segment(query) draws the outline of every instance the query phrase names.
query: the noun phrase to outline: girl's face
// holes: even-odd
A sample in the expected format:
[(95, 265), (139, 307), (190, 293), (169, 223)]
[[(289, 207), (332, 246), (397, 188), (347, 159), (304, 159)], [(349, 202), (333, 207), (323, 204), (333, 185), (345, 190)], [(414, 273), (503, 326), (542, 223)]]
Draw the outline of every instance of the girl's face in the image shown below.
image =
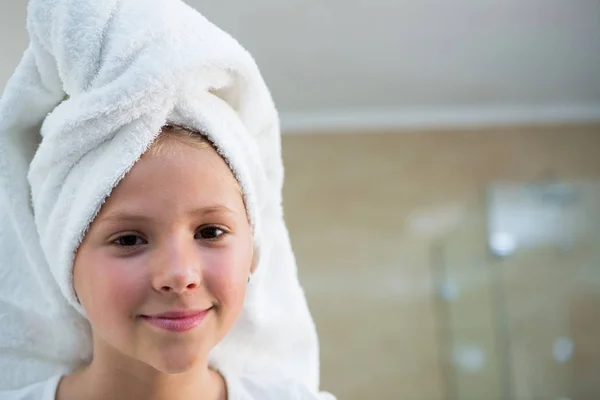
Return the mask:
[(91, 225), (76, 255), (74, 267), (74, 285), (80, 301), (88, 316), (94, 335), (94, 358), (146, 364), (163, 373), (180, 373), (207, 362), (210, 350), (220, 341), (233, 325), (241, 311), (253, 257), (252, 234), (239, 186), (226, 164), (212, 148), (200, 149), (179, 140), (167, 139), (164, 151), (146, 153), (114, 190)]

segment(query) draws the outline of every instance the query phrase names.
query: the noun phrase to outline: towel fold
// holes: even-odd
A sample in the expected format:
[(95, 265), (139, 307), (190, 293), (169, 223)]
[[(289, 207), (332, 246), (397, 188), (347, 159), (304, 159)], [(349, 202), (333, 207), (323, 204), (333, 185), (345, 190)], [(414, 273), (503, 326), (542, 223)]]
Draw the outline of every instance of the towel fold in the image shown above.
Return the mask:
[(278, 116), (270, 94), (252, 57), (233, 39), (180, 0), (30, 0), (28, 12), (29, 46), (0, 101), (0, 372), (0, 390), (13, 389), (49, 378), (59, 370), (70, 371), (91, 359), (90, 327), (73, 291), (72, 276), (73, 254), (106, 197), (145, 151), (165, 124), (175, 124), (205, 133), (216, 146), (240, 181), (254, 232), (259, 260), (240, 319), (227, 336), (211, 353), (211, 364), (232, 374), (245, 373), (288, 376), (317, 391), (319, 374), (317, 334), (299, 281), (281, 206), (283, 177)]

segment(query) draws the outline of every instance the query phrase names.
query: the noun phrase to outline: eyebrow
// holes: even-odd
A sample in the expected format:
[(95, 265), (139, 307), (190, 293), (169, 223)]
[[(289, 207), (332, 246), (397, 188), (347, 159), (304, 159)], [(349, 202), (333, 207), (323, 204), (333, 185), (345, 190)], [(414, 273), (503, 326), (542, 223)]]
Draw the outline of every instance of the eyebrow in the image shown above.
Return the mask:
[[(153, 218), (148, 216), (129, 212), (127, 211), (114, 211), (105, 216), (101, 217), (98, 222), (106, 223), (107, 222), (118, 222), (122, 221), (133, 222), (145, 222), (150, 220)], [(188, 215), (200, 216), (204, 216), (212, 214), (220, 214), (224, 213), (229, 214), (234, 214), (235, 212), (229, 208), (223, 205), (212, 205), (214, 206), (199, 207), (188, 212)]]

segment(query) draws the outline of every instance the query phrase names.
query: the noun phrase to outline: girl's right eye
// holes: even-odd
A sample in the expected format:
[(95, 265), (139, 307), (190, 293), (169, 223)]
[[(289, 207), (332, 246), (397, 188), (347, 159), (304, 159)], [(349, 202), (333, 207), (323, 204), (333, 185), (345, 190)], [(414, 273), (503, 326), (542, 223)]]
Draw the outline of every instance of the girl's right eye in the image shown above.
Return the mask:
[(129, 234), (131, 235), (124, 235), (116, 239), (113, 243), (118, 246), (121, 247), (132, 247), (142, 245), (147, 243), (144, 239), (137, 235)]

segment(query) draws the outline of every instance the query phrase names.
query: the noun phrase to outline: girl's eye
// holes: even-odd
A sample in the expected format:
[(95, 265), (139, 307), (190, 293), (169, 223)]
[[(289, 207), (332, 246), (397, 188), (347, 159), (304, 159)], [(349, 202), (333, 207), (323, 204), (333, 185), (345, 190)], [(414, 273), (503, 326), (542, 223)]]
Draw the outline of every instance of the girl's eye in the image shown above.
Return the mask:
[(215, 226), (210, 226), (201, 229), (195, 234), (194, 238), (197, 239), (213, 240), (217, 239), (225, 233), (223, 230)]
[(143, 240), (140, 236), (134, 235), (124, 235), (115, 240), (114, 242), (117, 246), (124, 247), (129, 247), (138, 246), (146, 243), (144, 239)]

